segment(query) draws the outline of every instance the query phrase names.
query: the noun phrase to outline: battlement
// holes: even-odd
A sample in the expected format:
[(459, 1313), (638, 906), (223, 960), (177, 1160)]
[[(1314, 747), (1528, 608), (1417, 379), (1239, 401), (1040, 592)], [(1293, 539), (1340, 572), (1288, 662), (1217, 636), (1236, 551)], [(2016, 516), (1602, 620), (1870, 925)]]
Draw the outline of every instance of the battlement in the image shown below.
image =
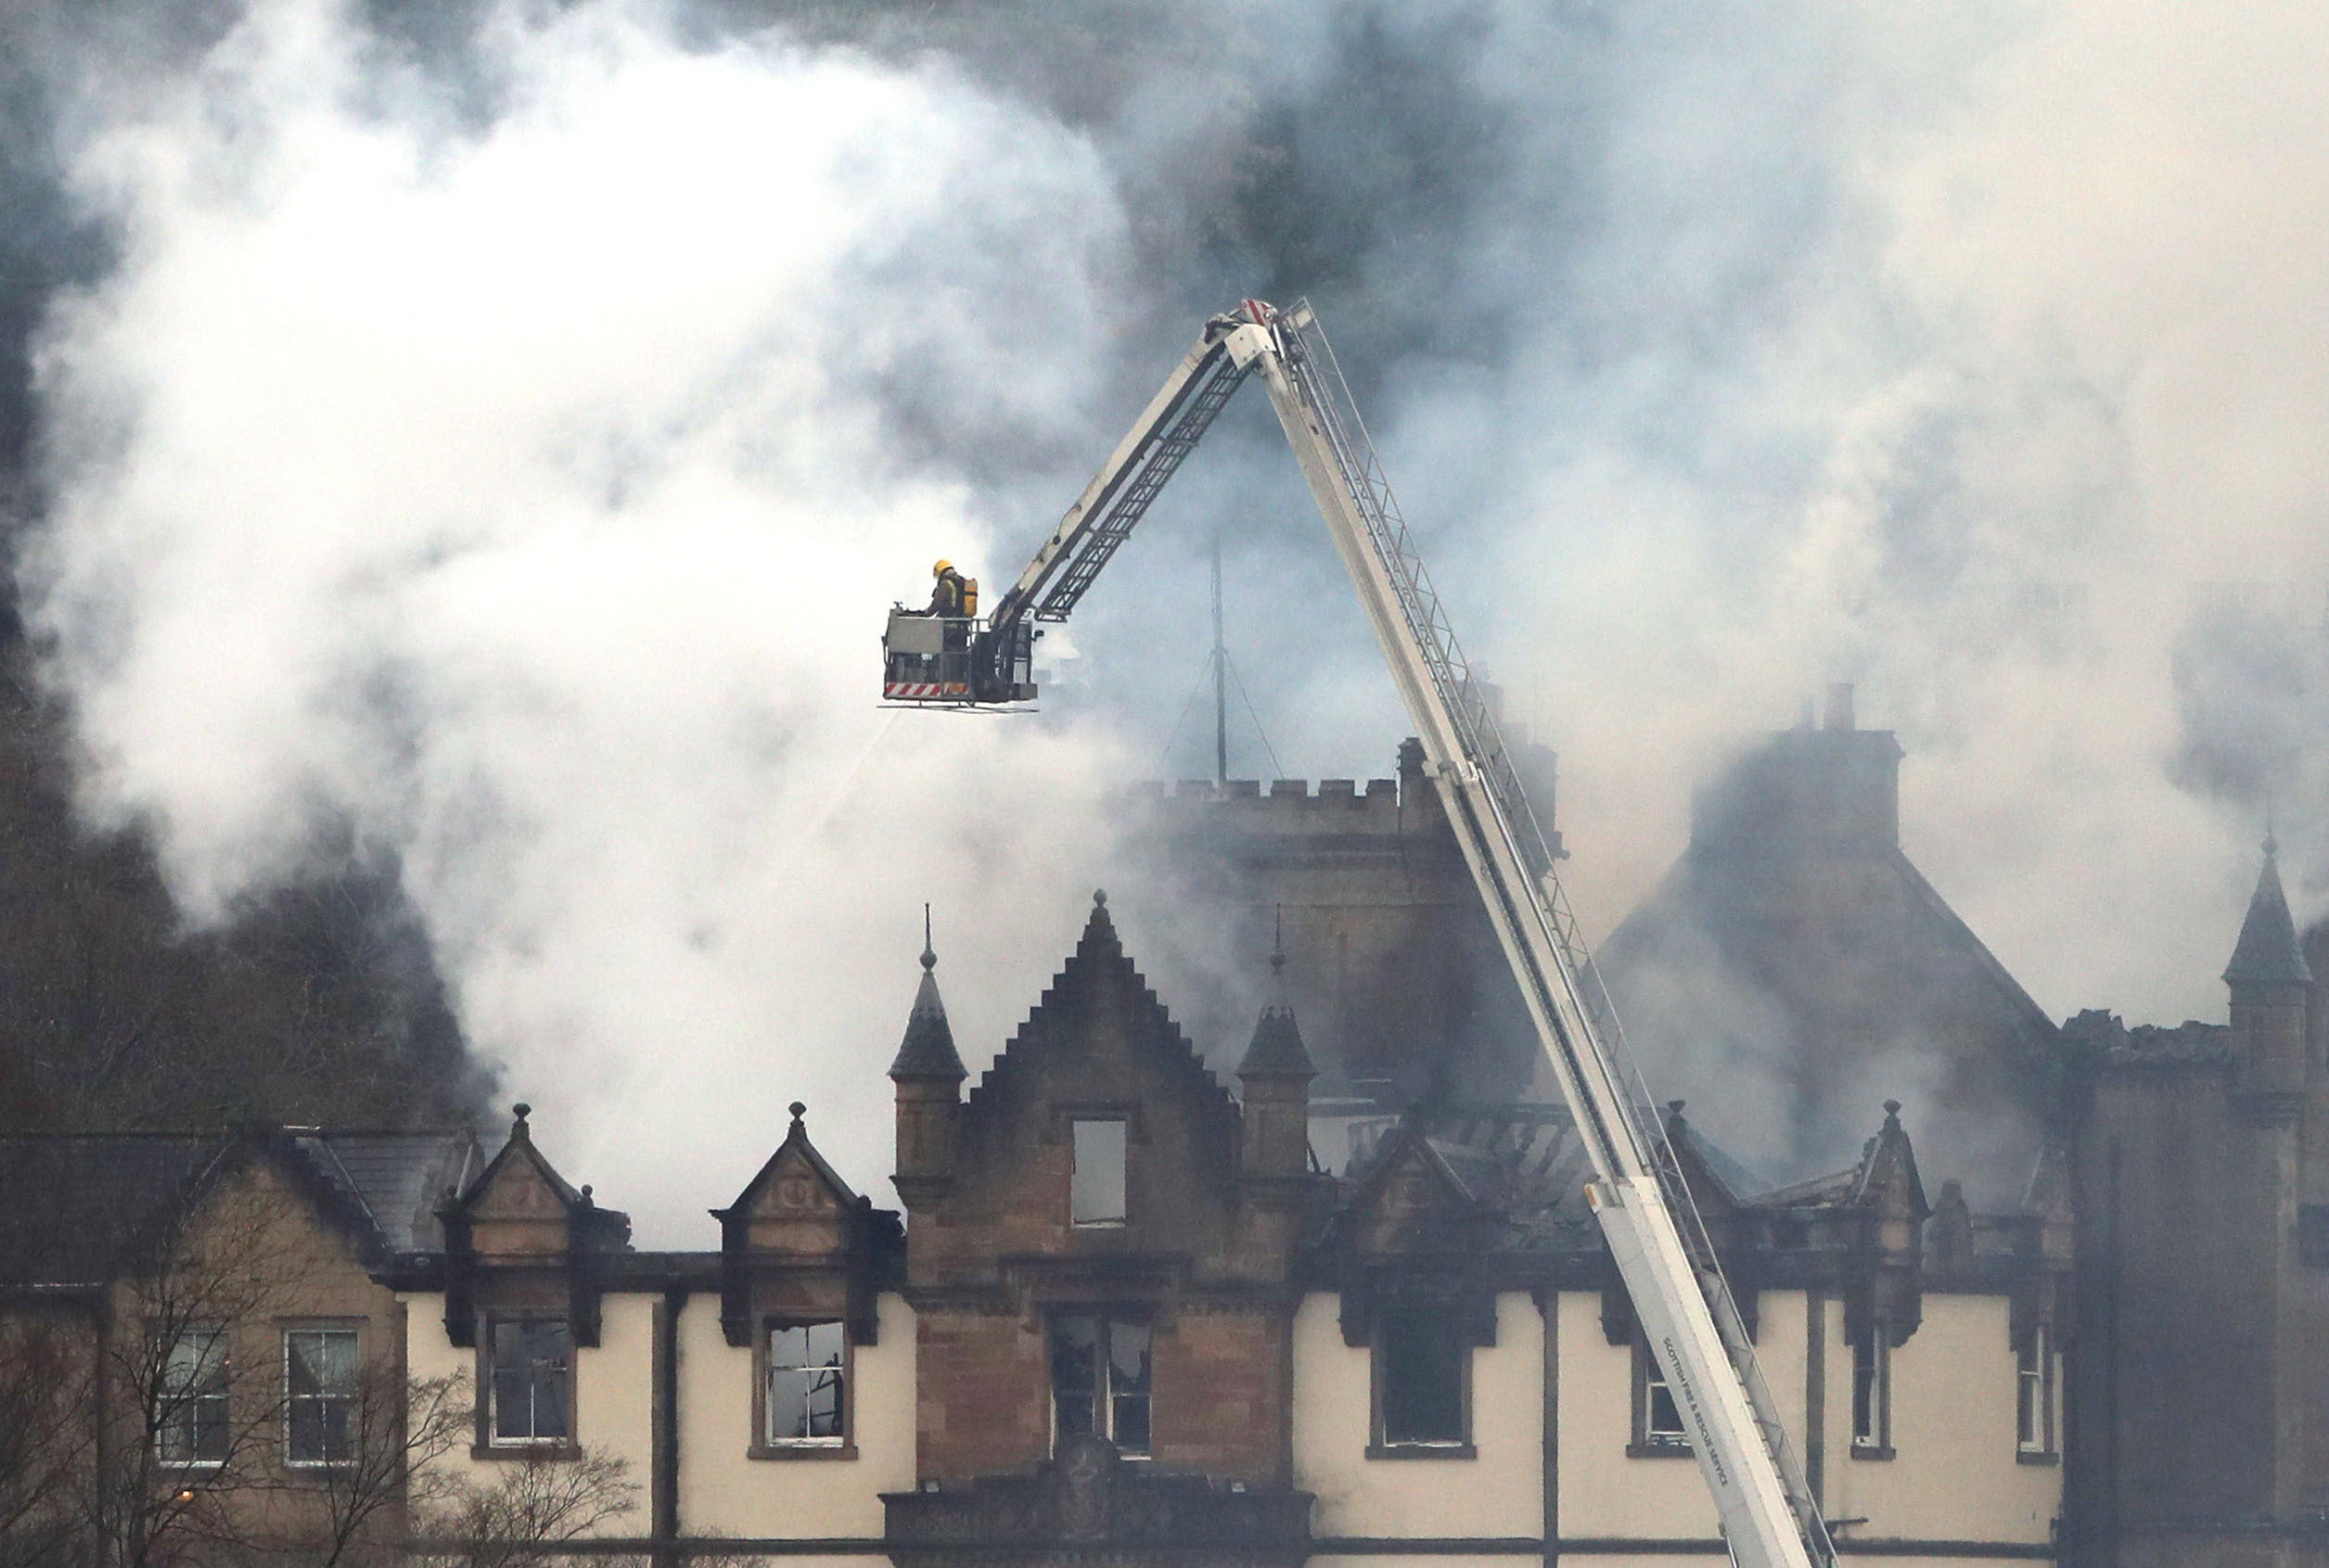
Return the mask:
[(1148, 781), (1133, 784), (1128, 794), (1138, 799), (1188, 801), (1231, 805), (1248, 801), (1264, 809), (1280, 802), (1325, 806), (1397, 806), (1401, 793), (1399, 781), (1389, 778), (1367, 779), (1362, 790), (1359, 780), (1327, 777), (1314, 782), (1303, 779), (1278, 779), (1268, 782), (1266, 793), (1259, 780), (1236, 779), (1221, 782), (1208, 780)]
[(1226, 835), (1239, 841), (1403, 840), (1445, 831), (1438, 798), (1417, 771), (1411, 778), (1233, 780), (1152, 781), (1131, 787), (1124, 803), (1151, 825), (1171, 835)]

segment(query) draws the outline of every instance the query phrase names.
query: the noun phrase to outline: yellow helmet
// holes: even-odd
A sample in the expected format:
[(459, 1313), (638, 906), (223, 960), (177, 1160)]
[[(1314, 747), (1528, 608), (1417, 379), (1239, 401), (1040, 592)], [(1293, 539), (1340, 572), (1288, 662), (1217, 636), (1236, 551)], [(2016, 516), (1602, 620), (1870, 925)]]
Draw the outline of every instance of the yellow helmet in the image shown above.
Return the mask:
[(934, 578), (941, 576), (953, 568), (951, 561), (941, 557), (935, 562), (932, 569)]

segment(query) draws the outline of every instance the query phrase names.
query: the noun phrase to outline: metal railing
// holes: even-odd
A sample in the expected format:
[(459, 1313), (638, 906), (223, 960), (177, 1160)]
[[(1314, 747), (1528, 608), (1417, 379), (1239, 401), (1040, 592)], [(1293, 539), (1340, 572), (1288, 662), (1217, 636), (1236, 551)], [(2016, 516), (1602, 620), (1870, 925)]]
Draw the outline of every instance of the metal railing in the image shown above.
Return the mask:
[(1105, 501), (1101, 516), (1089, 529), (1057, 582), (1049, 588), (1031, 614), (1037, 620), (1063, 622), (1248, 374), (1248, 367), (1236, 365), (1226, 353), (1217, 351), (1197, 390), (1163, 434), (1140, 453), (1129, 481)]

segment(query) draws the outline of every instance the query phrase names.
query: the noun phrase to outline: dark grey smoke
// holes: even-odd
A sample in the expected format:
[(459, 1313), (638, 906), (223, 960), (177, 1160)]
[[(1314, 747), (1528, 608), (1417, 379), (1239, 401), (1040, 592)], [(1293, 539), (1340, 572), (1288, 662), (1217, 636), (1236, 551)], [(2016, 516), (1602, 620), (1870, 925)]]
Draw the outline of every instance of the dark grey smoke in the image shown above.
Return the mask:
[[(1785, 723), (1800, 691), (1857, 678), (1869, 718), (1908, 746), (1915, 859), (2047, 1009), (2213, 1013), (2213, 973), (2247, 883), (2259, 793), (2274, 788), (2292, 843), (2324, 811), (2318, 646), (2192, 608), (2186, 583), (2265, 562), (2317, 602), (2324, 572), (2310, 304), (2327, 285), (2313, 249), (2257, 237), (2316, 234), (2306, 54), (2279, 34), (2143, 8), (2106, 26), (2060, 7), (1943, 7), (1916, 15), (1692, 0), (1666, 4), (1004, 5), (682, 3), (668, 8), (368, 0), (330, 25), (356, 34), (350, 122), (395, 125), (423, 150), (422, 183), (525, 115), (524, 39), (573, 17), (605, 18), (694, 57), (843, 60), (915, 85), (971, 146), (1069, 172), (1038, 189), (1057, 212), (916, 214), (912, 248), (850, 252), (847, 322), (821, 323), (805, 357), (841, 384), (872, 429), (853, 491), (958, 494), (947, 538), (883, 555), (909, 595), (929, 553), (964, 555), (999, 589), (1208, 313), (1247, 293), (1318, 301), (1465, 639), (1567, 766), (1563, 824), (1587, 925), (1605, 933), (1681, 850), (1690, 788), (1734, 738)], [(1203, 658), (1208, 545), (1223, 537), (1232, 644), (1276, 752), (1297, 775), (1374, 773), (1406, 729), (1264, 407), (1248, 392), (1051, 650), (1063, 672), (1015, 756), (1105, 733), (1125, 778), (1185, 767), (1163, 742)], [(212, 112), (266, 112), (234, 88), (240, 6), (68, 6), (9, 12), (0, 156), (0, 430), (32, 533), (40, 527), (92, 430), (86, 405), (27, 400), (29, 343), (80, 344), (56, 309), (117, 281), (123, 210), (87, 172), (88, 149), (168, 89), (207, 84)], [(390, 722), (357, 706), (406, 870), (490, 890), (548, 829), (513, 806), (491, 748), (458, 752), (463, 779), (405, 767), (471, 691), (433, 689), (424, 669)], [(908, 744), (860, 746), (800, 795), (803, 693), (753, 689), (734, 717), (754, 786), (844, 858), (895, 848), (834, 803), (838, 787), (909, 810)], [(766, 344), (736, 345), (738, 394), (644, 432), (595, 407), (572, 439), (610, 516), (685, 464), (672, 452), (749, 400)], [(465, 896), (431, 911), (432, 937), (466, 975), (477, 950), (540, 951), (544, 917), (505, 927)], [(932, 859), (1001, 876), (1055, 848), (1017, 819)], [(1076, 919), (1026, 911), (991, 953), (1021, 985), (1050, 963), (1032, 931)], [(665, 911), (681, 929), (740, 940), (749, 922), (690, 893)], [(473, 835), (418, 843), (427, 789), (461, 793)], [(455, 1006), (544, 1026), (538, 998), (486, 988)], [(211, 883), (266, 882), (277, 864), (198, 855)], [(428, 547), (457, 562), (473, 542), (452, 522)], [(57, 677), (82, 697), (106, 685), (86, 663)], [(41, 625), (89, 633), (51, 592)], [(26, 409), (52, 461), (22, 466)], [(831, 610), (770, 596), (772, 622)], [(881, 882), (902, 929), (919, 898)], [(781, 490), (795, 453), (757, 454)], [(1037, 259), (1045, 217), (1067, 237)]]

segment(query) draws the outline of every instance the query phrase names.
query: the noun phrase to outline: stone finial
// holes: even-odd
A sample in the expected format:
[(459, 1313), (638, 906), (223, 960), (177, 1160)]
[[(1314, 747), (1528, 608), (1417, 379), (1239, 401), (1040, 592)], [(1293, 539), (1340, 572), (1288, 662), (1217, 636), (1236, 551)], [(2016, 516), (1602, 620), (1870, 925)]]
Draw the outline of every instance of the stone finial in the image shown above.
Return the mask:
[(803, 1126), (806, 1107), (803, 1102), (794, 1101), (787, 1107), (794, 1129), (800, 1129)]
[(532, 1108), (527, 1102), (515, 1103), (512, 1108), (514, 1118), (509, 1136), (510, 1141), (516, 1142), (530, 1142), (530, 1128), (528, 1119)]
[(1901, 1109), (1901, 1103), (1896, 1099), (1888, 1099), (1882, 1103), (1886, 1114), (1886, 1126), (1896, 1128), (1899, 1124), (1899, 1115)]

